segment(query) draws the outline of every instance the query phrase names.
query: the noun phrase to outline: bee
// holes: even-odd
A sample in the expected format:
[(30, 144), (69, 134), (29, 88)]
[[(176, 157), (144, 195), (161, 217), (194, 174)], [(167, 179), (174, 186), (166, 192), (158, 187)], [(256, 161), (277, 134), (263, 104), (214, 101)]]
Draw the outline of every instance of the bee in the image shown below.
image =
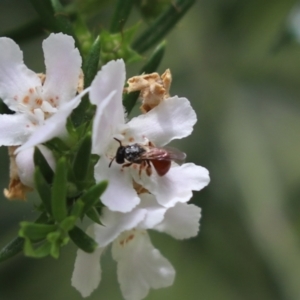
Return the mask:
[(123, 167), (128, 167), (135, 163), (140, 165), (139, 175), (144, 167), (146, 171), (147, 175), (151, 176), (151, 163), (159, 176), (165, 175), (169, 170), (171, 166), (171, 161), (182, 162), (186, 159), (186, 154), (176, 149), (170, 148), (158, 148), (154, 146), (151, 142), (146, 146), (136, 143), (127, 146), (123, 146), (120, 140), (114, 138), (120, 145), (117, 150), (115, 156), (109, 164), (109, 168), (114, 160), (119, 164), (123, 164)]

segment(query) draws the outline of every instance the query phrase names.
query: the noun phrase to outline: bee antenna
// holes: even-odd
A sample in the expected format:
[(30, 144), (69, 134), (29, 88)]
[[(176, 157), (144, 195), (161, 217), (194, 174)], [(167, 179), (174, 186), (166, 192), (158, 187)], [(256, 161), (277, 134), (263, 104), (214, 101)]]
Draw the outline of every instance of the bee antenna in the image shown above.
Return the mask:
[(118, 143), (119, 141), (120, 146), (122, 146), (122, 144), (120, 140), (116, 138), (114, 138)]
[(109, 169), (111, 167), (112, 163), (115, 159), (117, 157), (115, 157), (110, 161), (109, 165)]

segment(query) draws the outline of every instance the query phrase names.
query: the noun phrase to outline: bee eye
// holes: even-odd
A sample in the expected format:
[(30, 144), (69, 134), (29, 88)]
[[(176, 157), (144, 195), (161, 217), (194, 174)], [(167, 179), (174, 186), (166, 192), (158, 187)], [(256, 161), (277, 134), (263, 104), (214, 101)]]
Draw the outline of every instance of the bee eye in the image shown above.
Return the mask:
[(124, 157), (125, 156), (118, 156), (117, 154), (116, 158), (116, 162), (119, 164), (123, 164), (125, 162)]
[(125, 156), (124, 158), (125, 152), (125, 148), (121, 146), (121, 147), (118, 148), (115, 159), (118, 164), (123, 164), (125, 161)]

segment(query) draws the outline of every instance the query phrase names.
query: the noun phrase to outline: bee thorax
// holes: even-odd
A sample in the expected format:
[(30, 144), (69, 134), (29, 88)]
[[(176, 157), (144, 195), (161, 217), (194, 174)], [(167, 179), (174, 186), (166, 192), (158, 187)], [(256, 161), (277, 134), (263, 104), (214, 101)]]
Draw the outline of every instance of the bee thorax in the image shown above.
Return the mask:
[(129, 145), (125, 147), (124, 158), (130, 162), (139, 162), (141, 159), (141, 154), (145, 152), (146, 151), (144, 148), (137, 144), (132, 144), (134, 145)]

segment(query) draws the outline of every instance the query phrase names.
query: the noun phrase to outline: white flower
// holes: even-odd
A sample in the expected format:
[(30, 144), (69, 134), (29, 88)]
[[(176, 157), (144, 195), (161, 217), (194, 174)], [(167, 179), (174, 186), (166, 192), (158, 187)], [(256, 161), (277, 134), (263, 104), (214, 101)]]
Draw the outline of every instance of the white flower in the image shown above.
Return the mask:
[(186, 98), (173, 97), (163, 101), (157, 106), (147, 113), (139, 116), (126, 123), (122, 103), (122, 95), (125, 78), (125, 66), (122, 60), (110, 62), (102, 68), (92, 83), (90, 93), (90, 101), (97, 106), (93, 127), (93, 153), (100, 155), (100, 159), (95, 168), (95, 175), (96, 181), (109, 180), (109, 186), (101, 198), (102, 202), (112, 211), (129, 212), (141, 202), (133, 186), (133, 180), (152, 193), (160, 204), (166, 207), (174, 206), (178, 202), (187, 202), (192, 196), (192, 190), (199, 191), (209, 183), (208, 171), (204, 168), (191, 163), (187, 163), (180, 166), (174, 163), (170, 170), (163, 176), (159, 176), (152, 167), (152, 176), (147, 175), (145, 171), (140, 172), (135, 163), (129, 167), (124, 167), (114, 161), (109, 168), (110, 161), (115, 157), (119, 144), (114, 138), (119, 139), (124, 146), (135, 143), (146, 145), (150, 142), (157, 147), (164, 146), (174, 139), (180, 139), (190, 135), (197, 120), (196, 115), (189, 102)]
[(37, 132), (37, 130), (44, 126), (46, 122), (51, 122), (54, 127), (60, 127), (53, 137), (60, 134), (61, 127), (58, 124), (61, 120), (66, 121), (66, 114), (69, 114), (79, 102), (79, 98), (73, 99), (76, 93), (82, 62), (78, 49), (74, 48), (74, 38), (60, 33), (58, 34), (51, 34), (43, 43), (43, 49), (45, 58), (46, 72), (45, 80), (40, 76), (26, 67), (23, 61), (23, 54), (19, 47), (13, 40), (4, 37), (0, 38), (0, 97), (3, 101), (16, 114), (10, 115), (0, 115), (0, 145), (10, 146), (23, 145), (19, 151), (32, 145), (24, 145), (32, 134), (38, 135), (43, 142), (50, 139), (45, 130)]
[(152, 229), (165, 232), (178, 239), (186, 239), (197, 235), (199, 228), (200, 212), (200, 208), (192, 204), (182, 203), (178, 202), (174, 207), (168, 208), (162, 206), (158, 204), (153, 195), (147, 194), (141, 194), (142, 201), (140, 205), (128, 213), (113, 212), (106, 208), (103, 209), (103, 214), (101, 218), (102, 225), (95, 224), (89, 227), (87, 232), (98, 242), (99, 246), (94, 253), (90, 254), (86, 253), (79, 249), (78, 251), (72, 278), (72, 285), (80, 292), (83, 297), (89, 296), (98, 285), (101, 279), (101, 268), (99, 262), (101, 255), (106, 247), (112, 242), (112, 255), (117, 264), (117, 273), (118, 279), (123, 296), (127, 300), (137, 300), (142, 299), (147, 296), (150, 288), (156, 289), (172, 285), (175, 277), (175, 270), (167, 259), (163, 257), (159, 251), (153, 247), (146, 229)]
[[(19, 47), (13, 40), (4, 37), (0, 38), (0, 97), (7, 106), (16, 113), (9, 115), (0, 115), (0, 146), (20, 146), (16, 151), (16, 162), (19, 168), (18, 172), (21, 180), (24, 184), (31, 186), (33, 185), (33, 146), (40, 144), (56, 136), (63, 137), (66, 133), (65, 126), (67, 118), (73, 110), (79, 103), (83, 93), (75, 97), (81, 71), (81, 65), (82, 61), (78, 50), (74, 45), (74, 39), (70, 36), (60, 33), (58, 34), (51, 34), (43, 43), (43, 49), (45, 58), (46, 76), (39, 75), (27, 68), (23, 61), (23, 54)], [(46, 157), (49, 163), (54, 160), (49, 151), (45, 150), (44, 155), (47, 151)]]

